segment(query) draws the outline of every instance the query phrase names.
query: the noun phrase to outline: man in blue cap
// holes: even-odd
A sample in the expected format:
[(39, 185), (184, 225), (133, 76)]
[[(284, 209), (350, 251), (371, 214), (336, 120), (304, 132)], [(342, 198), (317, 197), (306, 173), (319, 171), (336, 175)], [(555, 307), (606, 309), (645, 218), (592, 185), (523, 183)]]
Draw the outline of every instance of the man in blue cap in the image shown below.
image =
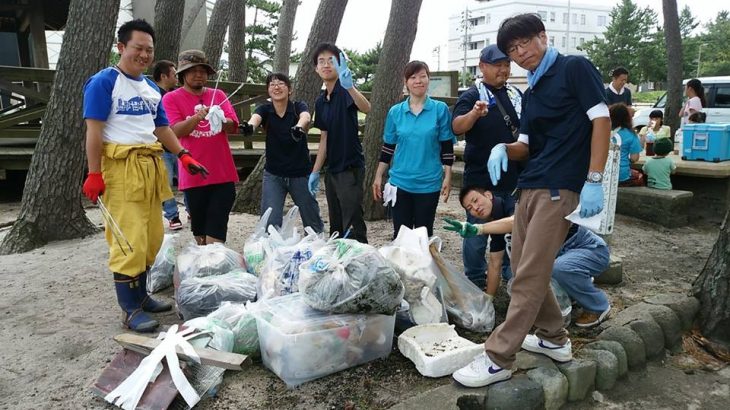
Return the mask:
[[(516, 141), (521, 109), (521, 91), (507, 83), (510, 73), (510, 59), (495, 45), (485, 46), (480, 55), (479, 67), (483, 78), (460, 96), (454, 108), (452, 126), (453, 132), (458, 135), (465, 134), (466, 144), (464, 155), (465, 165), (462, 186), (476, 187), (491, 192), (509, 208), (514, 208), (514, 200), (511, 195), (515, 188), (520, 170), (519, 162), (509, 161), (507, 171), (495, 186), (491, 183), (487, 168), (487, 162), (492, 148), (501, 143), (511, 143)], [(505, 260), (503, 265), (504, 250), (495, 248), (489, 255), (489, 265), (485, 256), (489, 236), (482, 235), (463, 239), (463, 260), (466, 276), (489, 295), (494, 296), (500, 282), (500, 273), (502, 269), (509, 269), (509, 259)], [(467, 221), (471, 223), (486, 223), (466, 212)], [(503, 235), (495, 235), (492, 239), (492, 243), (503, 243)]]

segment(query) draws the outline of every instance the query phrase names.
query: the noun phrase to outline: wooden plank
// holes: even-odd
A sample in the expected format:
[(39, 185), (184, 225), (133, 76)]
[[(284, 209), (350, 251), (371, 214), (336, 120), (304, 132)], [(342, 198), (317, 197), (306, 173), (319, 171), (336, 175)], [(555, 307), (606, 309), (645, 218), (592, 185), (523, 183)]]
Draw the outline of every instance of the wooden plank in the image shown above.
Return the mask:
[(7, 66), (0, 65), (0, 77), (8, 81), (23, 81), (46, 82), (53, 82), (55, 74), (55, 70), (39, 68)]
[[(26, 139), (35, 138), (37, 139), (40, 134), (40, 127), (36, 126), (10, 126), (12, 127), (4, 128), (0, 127), (0, 142), (1, 144), (3, 139), (10, 139), (17, 138)], [(36, 142), (32, 142), (33, 144)]]
[(30, 108), (26, 108), (9, 114), (0, 115), (0, 129), (8, 128), (15, 125), (25, 122), (40, 119), (44, 116), (46, 105), (42, 104)]
[[(242, 370), (243, 366), (250, 362), (248, 356), (239, 354), (219, 351), (207, 348), (195, 349), (200, 358), (201, 363), (205, 365), (210, 365), (223, 368), (229, 370)], [(162, 342), (159, 340), (135, 334), (121, 334), (114, 337), (115, 341), (125, 348), (144, 354), (148, 354)], [(188, 361), (192, 361), (178, 345), (176, 348), (177, 354), (181, 359)]]

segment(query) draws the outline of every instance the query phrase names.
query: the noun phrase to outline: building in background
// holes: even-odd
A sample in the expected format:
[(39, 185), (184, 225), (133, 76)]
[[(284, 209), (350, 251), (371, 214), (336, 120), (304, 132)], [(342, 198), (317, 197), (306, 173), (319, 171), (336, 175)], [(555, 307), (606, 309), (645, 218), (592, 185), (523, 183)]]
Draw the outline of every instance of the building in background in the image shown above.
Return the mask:
[[(569, 0), (474, 0), (469, 3), (468, 8), (452, 15), (449, 19), (448, 69), (463, 72), (465, 67), (471, 78), (482, 77), (478, 67), (480, 50), (488, 45), (495, 44), (500, 23), (506, 18), (521, 13), (535, 13), (540, 16), (545, 26), (550, 45), (554, 47), (561, 53), (571, 55), (585, 55), (585, 52), (577, 49), (584, 43), (597, 37), (601, 39), (609, 23), (612, 6), (589, 5)], [(512, 82), (518, 84), (526, 84), (526, 71), (512, 63)]]

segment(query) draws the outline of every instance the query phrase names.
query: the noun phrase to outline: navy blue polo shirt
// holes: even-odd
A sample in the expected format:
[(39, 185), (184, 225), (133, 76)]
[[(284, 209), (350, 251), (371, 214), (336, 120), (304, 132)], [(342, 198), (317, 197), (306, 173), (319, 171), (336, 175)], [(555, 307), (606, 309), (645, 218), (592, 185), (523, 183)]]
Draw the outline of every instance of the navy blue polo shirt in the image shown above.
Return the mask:
[(610, 87), (606, 87), (605, 90), (607, 104), (610, 105), (617, 103), (623, 103), (628, 106), (632, 106), (632, 99), (631, 92), (628, 88), (624, 87), (622, 94), (617, 94), (612, 91)]
[[(508, 217), (514, 214), (515, 209), (515, 205), (514, 201), (505, 201), (501, 198), (493, 195), (492, 202), (492, 210), (489, 221), (497, 220)], [(490, 234), (491, 239), (489, 247), (489, 253), (504, 251), (506, 247), (505, 234)]]
[[(463, 179), (464, 186), (476, 186), (492, 191), (498, 191), (511, 192), (515, 189), (521, 168), (521, 163), (514, 161), (509, 161), (507, 173), (503, 173), (497, 186), (493, 186), (489, 177), (487, 166), (488, 158), (493, 147), (500, 143), (511, 143), (516, 140), (508, 128), (496, 103), (492, 101), (489, 105), (487, 115), (478, 119), (470, 130), (465, 133), (466, 146), (464, 154), (465, 169)], [(476, 86), (472, 86), (459, 97), (454, 107), (453, 118), (466, 114), (473, 109), (474, 105), (479, 99), (479, 92)], [(497, 89), (485, 84), (488, 90), (499, 100), (515, 126), (519, 127), (519, 119), (508, 95), (506, 87)]]
[(588, 110), (601, 103), (605, 103), (605, 92), (599, 72), (592, 63), (583, 57), (559, 55), (554, 63), (533, 88), (527, 90), (523, 96), (523, 104), (520, 133), (529, 135), (529, 159), (518, 181), (518, 188), (537, 189), (566, 189), (580, 193), (585, 181), (589, 167), (592, 129), (592, 123), (587, 114)]
[(327, 151), (328, 173), (339, 173), (351, 168), (364, 168), (364, 158), (362, 146), (358, 136), (358, 121), (357, 117), (358, 109), (348, 91), (341, 86), (338, 79), (329, 97), (326, 89), (319, 95), (315, 103), (314, 127), (327, 132)]
[(278, 116), (272, 102), (268, 102), (256, 108), (255, 113), (261, 116), (262, 120), (261, 126), (265, 128), (266, 134), (266, 158), (265, 169), (270, 173), (282, 177), (301, 177), (308, 176), (312, 169), (306, 137), (296, 142), (291, 135), (291, 127), (296, 125), (302, 112), (308, 112), (308, 107), (304, 102), (294, 101), (289, 101), (286, 111), (283, 117)]

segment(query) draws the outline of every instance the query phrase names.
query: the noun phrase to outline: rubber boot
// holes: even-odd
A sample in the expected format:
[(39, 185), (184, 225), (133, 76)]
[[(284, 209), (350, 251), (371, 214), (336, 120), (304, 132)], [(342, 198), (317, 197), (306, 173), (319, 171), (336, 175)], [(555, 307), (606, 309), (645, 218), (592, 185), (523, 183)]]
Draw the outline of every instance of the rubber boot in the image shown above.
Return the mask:
[(123, 312), (122, 324), (133, 331), (142, 332), (152, 332), (158, 327), (159, 323), (148, 316), (141, 308), (141, 301), (139, 288), (140, 286), (139, 278), (135, 278), (117, 273), (114, 273), (114, 279), (118, 302)]
[(164, 302), (158, 301), (150, 297), (149, 293), (147, 291), (147, 280), (148, 270), (138, 275), (139, 283), (139, 289), (141, 304), (141, 308), (146, 312), (158, 313), (161, 312), (168, 311), (172, 309), (172, 305), (168, 303)]

